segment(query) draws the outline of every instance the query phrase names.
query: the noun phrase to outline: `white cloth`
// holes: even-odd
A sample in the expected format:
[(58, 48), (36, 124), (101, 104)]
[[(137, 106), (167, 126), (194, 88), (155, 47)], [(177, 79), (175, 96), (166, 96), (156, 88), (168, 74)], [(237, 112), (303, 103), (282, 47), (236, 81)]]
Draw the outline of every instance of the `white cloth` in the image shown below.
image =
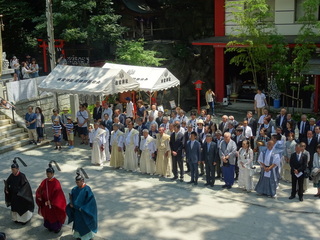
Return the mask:
[(254, 99), (256, 102), (256, 106), (257, 108), (261, 108), (265, 107), (265, 101), (266, 97), (265, 94), (262, 93), (260, 94), (257, 93), (254, 98)]
[(133, 112), (134, 108), (133, 107), (133, 103), (130, 101), (131, 102), (127, 103), (126, 108), (126, 117), (128, 118), (129, 117), (133, 118)]
[(106, 132), (104, 129), (98, 128), (93, 132), (93, 139), (92, 144), (93, 142), (92, 150), (92, 154), (91, 163), (94, 164), (103, 164), (104, 161), (106, 161), (105, 150), (101, 151), (101, 147), (104, 147), (106, 142), (106, 136), (105, 138)]
[[(274, 165), (279, 166), (280, 164), (280, 158), (279, 154), (274, 154), (272, 150), (267, 149), (265, 154), (265, 158), (264, 159), (264, 154), (260, 154), (258, 160), (259, 163), (263, 163), (266, 166), (270, 166), (270, 161), (272, 155), (273, 157), (273, 164), (276, 164)], [(277, 181), (277, 175), (275, 171), (275, 167), (270, 171), (268, 172), (264, 172), (264, 177), (271, 177), (271, 172), (272, 170), (276, 183)]]
[(118, 143), (117, 140), (117, 138), (120, 130), (118, 130), (112, 134), (111, 137), (111, 145), (112, 147), (117, 141), (117, 145), (119, 147), (123, 148), (124, 140), (123, 136), (119, 136)]
[(33, 214), (32, 212), (28, 211), (26, 212), (21, 216), (16, 212), (11, 211), (11, 216), (13, 221), (22, 222), (20, 223), (25, 223), (27, 222), (32, 218)]
[(153, 160), (152, 155), (156, 150), (156, 143), (154, 138), (148, 135), (146, 139), (143, 135), (141, 138), (140, 145), (141, 154), (140, 161), (140, 169), (142, 173), (154, 174), (155, 172), (155, 167), (156, 167), (154, 159)]

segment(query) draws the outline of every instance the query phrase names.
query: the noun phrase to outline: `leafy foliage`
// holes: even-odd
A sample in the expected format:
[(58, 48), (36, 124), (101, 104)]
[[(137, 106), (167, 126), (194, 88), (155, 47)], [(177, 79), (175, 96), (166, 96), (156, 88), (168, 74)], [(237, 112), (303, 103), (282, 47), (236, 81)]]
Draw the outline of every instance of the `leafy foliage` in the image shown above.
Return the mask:
[(145, 50), (144, 45), (144, 41), (145, 40), (141, 39), (137, 41), (125, 40), (119, 41), (117, 45), (116, 55), (116, 59), (117, 63), (127, 64), (131, 65), (148, 66), (162, 66), (161, 61), (165, 60), (164, 58), (160, 58), (156, 57), (157, 53), (156, 51), (149, 50)]
[(266, 0), (241, 0), (239, 1), (231, 1), (227, 3), (227, 8), (231, 9), (233, 20), (228, 20), (237, 25), (237, 26), (233, 28), (233, 32), (232, 36), (237, 39), (227, 44), (226, 52), (234, 52), (238, 54), (231, 59), (230, 63), (238, 66), (241, 65), (244, 67), (240, 73), (241, 74), (251, 72), (255, 86), (258, 87), (258, 72), (267, 72), (267, 67), (270, 61), (270, 52), (276, 53), (270, 50), (271, 36), (277, 35), (275, 27), (272, 20), (273, 16), (267, 3)]

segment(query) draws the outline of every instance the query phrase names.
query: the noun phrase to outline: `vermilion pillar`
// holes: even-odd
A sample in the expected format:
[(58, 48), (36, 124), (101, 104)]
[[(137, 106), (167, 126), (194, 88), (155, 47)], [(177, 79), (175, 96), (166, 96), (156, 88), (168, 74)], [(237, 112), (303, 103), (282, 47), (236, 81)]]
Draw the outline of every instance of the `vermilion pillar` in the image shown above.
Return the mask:
[(314, 112), (316, 112), (317, 114), (319, 107), (319, 102), (320, 86), (320, 75), (316, 75), (315, 80), (315, 97), (314, 108)]
[[(215, 87), (216, 101), (221, 102), (222, 102), (223, 98), (225, 94), (225, 74), (224, 70), (225, 66), (224, 61), (224, 48), (220, 47), (216, 47), (214, 53), (215, 60), (214, 73)], [(225, 36), (225, 0), (214, 0), (214, 35), (217, 36)]]
[(224, 48), (218, 47), (216, 48), (214, 48), (215, 54), (214, 52), (215, 58), (215, 68), (214, 75), (215, 83), (215, 87), (216, 101), (221, 103), (225, 94), (225, 83), (224, 78), (225, 80), (224, 63)]

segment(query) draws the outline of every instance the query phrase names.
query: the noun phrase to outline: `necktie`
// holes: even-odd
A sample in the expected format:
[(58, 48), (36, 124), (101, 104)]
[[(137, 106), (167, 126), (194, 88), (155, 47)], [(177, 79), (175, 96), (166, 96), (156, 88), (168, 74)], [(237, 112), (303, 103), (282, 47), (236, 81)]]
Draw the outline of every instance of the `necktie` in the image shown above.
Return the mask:
[(243, 136), (246, 136), (246, 127), (244, 127), (243, 132)]
[(300, 133), (304, 133), (305, 123), (306, 122), (303, 122), (302, 127), (302, 132)]
[(175, 140), (177, 140), (177, 135), (179, 134), (175, 133)]
[(310, 145), (311, 141), (310, 137), (308, 140), (308, 145)]

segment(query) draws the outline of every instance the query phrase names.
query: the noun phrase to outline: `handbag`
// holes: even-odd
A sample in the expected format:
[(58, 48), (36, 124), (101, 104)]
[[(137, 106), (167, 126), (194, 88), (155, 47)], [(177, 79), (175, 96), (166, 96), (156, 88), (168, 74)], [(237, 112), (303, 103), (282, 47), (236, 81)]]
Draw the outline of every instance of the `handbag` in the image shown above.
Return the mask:
[(310, 171), (311, 170), (307, 168), (304, 172), (304, 176), (305, 178), (309, 178), (310, 177), (311, 179)]
[(210, 109), (210, 105), (208, 103), (206, 106), (206, 109)]

